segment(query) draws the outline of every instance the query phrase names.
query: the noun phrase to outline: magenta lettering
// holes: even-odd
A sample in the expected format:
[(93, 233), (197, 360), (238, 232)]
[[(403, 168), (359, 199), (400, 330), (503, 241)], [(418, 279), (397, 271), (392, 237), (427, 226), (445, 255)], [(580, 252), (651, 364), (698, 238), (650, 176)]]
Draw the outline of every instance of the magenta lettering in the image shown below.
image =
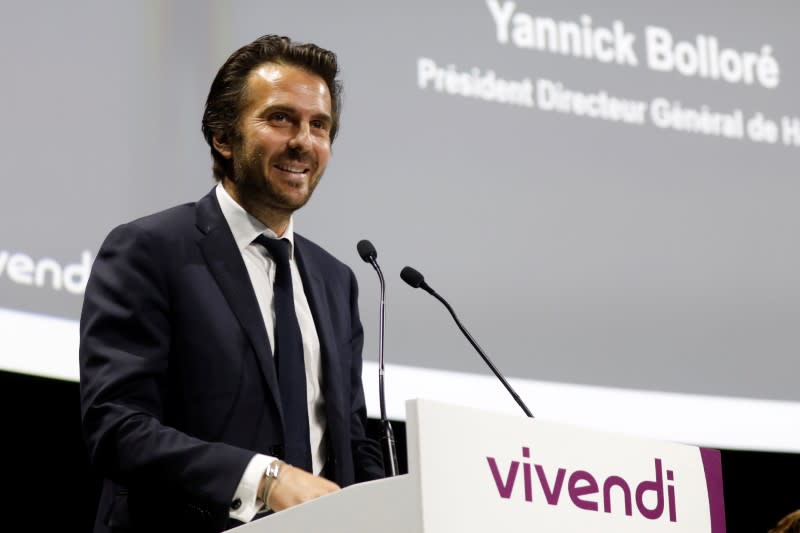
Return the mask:
[[(656, 481), (643, 481), (636, 487), (636, 502), (637, 508), (641, 515), (649, 519), (658, 519), (663, 513), (664, 503), (664, 499), (661, 468), (661, 459), (655, 459), (655, 471)], [(645, 492), (654, 492), (656, 497), (655, 506), (651, 509), (646, 506), (644, 502), (644, 496)]]
[(519, 464), (517, 461), (512, 461), (509, 470), (505, 483), (502, 480), (494, 457), (487, 457), (488, 462), (497, 488), (499, 495), (503, 498), (510, 498), (513, 488)]
[[(667, 485), (667, 493), (669, 516), (671, 522), (676, 522), (675, 490), (674, 485)], [(673, 481), (674, 475), (672, 470), (667, 470), (667, 481)]]
[(564, 479), (566, 471), (563, 467), (557, 470), (555, 481), (551, 489), (547, 477), (542, 466), (536, 463), (535, 467), (540, 484), (545, 496), (547, 503), (551, 505), (557, 505)]
[[(532, 486), (531, 471), (531, 467), (530, 463), (526, 462), (523, 465), (523, 477), (525, 484), (524, 488), (525, 490), (525, 499), (528, 503), (532, 501)], [(522, 450), (523, 457), (528, 458), (530, 457), (530, 451), (528, 447), (523, 447)]]
[[(542, 496), (547, 504), (553, 506), (559, 505), (560, 496), (566, 479), (566, 491), (569, 497), (568, 502), (580, 509), (598, 513), (601, 502), (604, 513), (623, 512), (627, 516), (633, 516), (634, 507), (641, 517), (651, 520), (661, 519), (666, 509), (669, 522), (677, 522), (676, 490), (673, 470), (664, 469), (660, 458), (654, 458), (654, 479), (645, 479), (633, 485), (619, 475), (611, 475), (601, 480), (587, 470), (576, 470), (568, 473), (567, 469), (562, 467), (554, 468), (531, 462), (530, 447), (522, 447), (522, 460), (510, 460), (503, 475), (496, 458), (492, 456), (485, 457), (499, 496), (504, 499), (512, 499), (520, 465), (522, 465), (523, 493), (516, 496), (527, 502), (536, 503), (537, 497)], [(536, 476), (531, 475), (535, 468)]]
[(611, 513), (611, 489), (613, 486), (617, 486), (621, 488), (623, 496), (623, 500), (625, 508), (625, 513), (628, 517), (632, 515), (632, 508), (631, 491), (629, 486), (623, 478), (614, 475), (607, 478), (604, 483), (603, 490), (604, 512)]
[[(568, 485), (568, 492), (573, 504), (582, 509), (594, 511), (598, 511), (598, 503), (591, 501), (586, 501), (580, 497), (591, 494), (596, 494), (598, 491), (598, 485), (596, 479), (588, 472), (583, 470), (579, 470), (572, 473), (569, 478)], [(582, 481), (583, 483), (579, 486)]]

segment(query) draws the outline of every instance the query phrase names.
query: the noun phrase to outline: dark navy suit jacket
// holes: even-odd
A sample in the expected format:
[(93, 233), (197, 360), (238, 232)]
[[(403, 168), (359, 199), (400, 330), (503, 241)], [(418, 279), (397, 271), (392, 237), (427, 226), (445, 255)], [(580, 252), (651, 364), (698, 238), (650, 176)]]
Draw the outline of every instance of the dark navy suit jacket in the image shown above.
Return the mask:
[[(183, 205), (122, 225), (111, 232), (100, 249), (86, 289), (80, 325), (80, 370), (82, 421), (91, 461), (104, 482), (94, 531), (219, 531), (233, 525), (228, 519), (230, 501), (253, 452), (282, 456), (283, 428), (278, 385), (266, 330), (244, 263), (213, 191), (197, 203)], [(327, 427), (328, 454), (325, 475), (342, 486), (384, 476), (381, 455), (376, 443), (365, 436), (366, 411), (361, 379), (363, 334), (357, 307), (357, 286), (352, 270), (313, 243), (295, 234), (295, 255), (320, 340)]]

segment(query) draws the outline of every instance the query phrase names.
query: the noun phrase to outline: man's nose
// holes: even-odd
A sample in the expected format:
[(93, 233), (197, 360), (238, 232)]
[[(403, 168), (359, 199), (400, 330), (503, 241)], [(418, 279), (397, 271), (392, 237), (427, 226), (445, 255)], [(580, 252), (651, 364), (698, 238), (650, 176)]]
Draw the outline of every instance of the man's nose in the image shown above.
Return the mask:
[(289, 148), (303, 152), (310, 150), (312, 141), (311, 136), (310, 125), (306, 124), (300, 124), (296, 129), (293, 136), (290, 139), (288, 144)]

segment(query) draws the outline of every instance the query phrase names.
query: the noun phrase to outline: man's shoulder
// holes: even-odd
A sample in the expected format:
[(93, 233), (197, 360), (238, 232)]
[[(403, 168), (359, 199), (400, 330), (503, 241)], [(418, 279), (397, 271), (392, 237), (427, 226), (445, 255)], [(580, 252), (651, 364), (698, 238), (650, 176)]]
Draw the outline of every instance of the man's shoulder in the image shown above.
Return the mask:
[(322, 247), (309, 239), (295, 232), (294, 237), (297, 249), (304, 259), (312, 261), (317, 264), (327, 268), (342, 269), (350, 270), (348, 266)]
[(193, 218), (190, 214), (194, 211), (192, 203), (172, 207), (119, 224), (109, 232), (104, 242), (103, 248), (121, 243), (126, 243), (133, 247), (149, 243), (155, 246), (165, 245), (176, 240), (185, 239), (190, 233), (191, 229), (194, 225)]
[(139, 217), (124, 224), (129, 226), (147, 231), (159, 233), (180, 227), (188, 223), (194, 224), (196, 202), (190, 202), (170, 207), (147, 215)]
[[(114, 227), (107, 235), (101, 247), (101, 253), (105, 250), (127, 250), (134, 254), (147, 250), (152, 254), (162, 255), (168, 250), (170, 254), (189, 249), (193, 244), (213, 227), (219, 225), (214, 221), (222, 215), (208, 214), (219, 210), (211, 196), (207, 196), (198, 201), (180, 204), (127, 221)], [(200, 229), (205, 223), (206, 229)]]
[(166, 238), (175, 237), (179, 238), (194, 233), (199, 222), (198, 215), (201, 204), (206, 207), (206, 211), (213, 210), (215, 201), (212, 193), (195, 202), (188, 202), (163, 209), (134, 219), (119, 225), (112, 232), (120, 231), (142, 233), (158, 237)]

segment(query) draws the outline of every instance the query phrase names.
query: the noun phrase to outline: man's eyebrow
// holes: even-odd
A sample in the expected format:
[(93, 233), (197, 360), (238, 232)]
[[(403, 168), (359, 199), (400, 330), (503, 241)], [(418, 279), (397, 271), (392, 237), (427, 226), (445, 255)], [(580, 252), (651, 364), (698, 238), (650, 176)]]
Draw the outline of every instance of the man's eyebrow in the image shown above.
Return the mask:
[(271, 104), (264, 107), (259, 114), (264, 115), (268, 113), (275, 112), (284, 112), (290, 114), (295, 114), (296, 110), (290, 106), (285, 104)]
[(319, 112), (313, 115), (312, 114), (312, 119), (322, 120), (331, 124), (333, 120), (331, 114), (330, 114), (326, 112)]

